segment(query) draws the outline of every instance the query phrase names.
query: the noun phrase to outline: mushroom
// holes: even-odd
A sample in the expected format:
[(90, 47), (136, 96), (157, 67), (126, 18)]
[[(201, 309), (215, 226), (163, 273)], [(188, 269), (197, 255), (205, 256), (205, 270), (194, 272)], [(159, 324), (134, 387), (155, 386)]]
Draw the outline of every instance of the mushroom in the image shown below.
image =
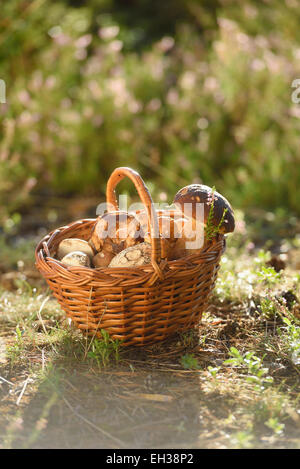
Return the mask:
[(99, 216), (94, 226), (89, 243), (96, 252), (103, 251), (107, 251), (116, 254), (128, 247), (143, 241), (140, 224), (133, 214), (129, 214), (124, 211), (117, 211), (113, 212), (109, 212), (101, 216)]
[[(164, 215), (158, 216), (158, 220), (159, 230), (161, 241), (161, 257), (167, 259), (171, 258), (173, 249), (179, 235), (180, 235), (175, 221), (173, 217), (169, 216), (167, 210)], [(148, 231), (144, 236), (145, 242), (151, 243), (150, 233)]]
[[(148, 216), (146, 210), (138, 210), (135, 215), (137, 219), (141, 226), (141, 230), (145, 233), (149, 232), (148, 221)], [(156, 212), (158, 217), (164, 216), (167, 217), (171, 218), (174, 220), (179, 219), (177, 218), (182, 218), (182, 214), (181, 210), (172, 210), (165, 209), (161, 210), (157, 210)]]
[(170, 260), (175, 260), (188, 255), (199, 253), (203, 249), (205, 244), (204, 237), (204, 224), (202, 229), (199, 228), (199, 223), (195, 227), (193, 219), (182, 218), (175, 221), (178, 235), (175, 243), (169, 256)]
[(175, 196), (173, 203), (182, 210), (184, 217), (191, 218), (196, 221), (202, 221), (202, 220), (197, 220), (201, 214), (200, 204), (203, 204), (203, 222), (207, 226), (208, 222), (212, 224), (217, 229), (219, 233), (225, 234), (234, 231), (235, 225), (234, 214), (231, 205), (224, 196), (205, 185), (197, 184), (192, 184), (179, 190)]
[(93, 258), (93, 264), (95, 268), (100, 268), (107, 267), (111, 261), (115, 256), (115, 254), (106, 250), (102, 250), (102, 251), (96, 254)]
[(151, 263), (151, 245), (145, 242), (144, 242), (133, 246), (132, 246), (122, 251), (113, 258), (108, 267), (134, 267), (149, 264)]
[(65, 256), (62, 258), (61, 262), (70, 266), (79, 266), (90, 267), (91, 265), (90, 258), (86, 253), (79, 251), (75, 251), (69, 253)]
[(173, 203), (177, 207), (181, 209), (184, 217), (182, 221), (176, 220), (177, 225), (181, 234), (175, 245), (172, 254), (174, 260), (185, 255), (195, 254), (201, 252), (208, 244), (212, 239), (216, 238), (219, 233), (224, 234), (234, 231), (235, 225), (233, 210), (227, 199), (206, 185), (194, 184), (183, 188), (175, 195)]
[(60, 243), (58, 247), (57, 254), (58, 259), (60, 259), (60, 260), (68, 254), (75, 251), (79, 251), (82, 252), (86, 254), (91, 258), (92, 258), (94, 254), (93, 250), (87, 241), (81, 239), (75, 238), (70, 238), (66, 239), (63, 239)]
[(140, 224), (142, 230), (146, 233), (148, 230), (148, 216), (146, 210), (140, 210), (136, 212), (135, 216), (138, 221)]

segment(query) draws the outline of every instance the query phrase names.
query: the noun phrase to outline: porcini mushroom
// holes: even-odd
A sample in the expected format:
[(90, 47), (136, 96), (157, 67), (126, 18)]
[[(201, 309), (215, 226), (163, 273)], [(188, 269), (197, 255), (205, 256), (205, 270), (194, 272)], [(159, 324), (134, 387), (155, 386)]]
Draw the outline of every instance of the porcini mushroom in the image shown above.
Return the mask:
[(140, 224), (133, 214), (129, 214), (124, 211), (117, 211), (113, 212), (109, 212), (101, 216), (99, 216), (94, 226), (89, 243), (96, 252), (99, 252), (103, 250), (116, 254), (128, 247), (143, 241)]
[[(137, 219), (141, 226), (141, 230), (145, 233), (149, 232), (148, 217), (146, 210), (138, 210), (135, 215), (136, 219)], [(167, 209), (162, 209), (156, 211), (158, 217), (162, 217), (161, 216), (170, 218), (174, 220), (181, 218), (182, 218), (182, 214), (181, 210)]]
[(218, 229), (218, 232), (224, 234), (234, 231), (235, 223), (233, 210), (230, 204), (226, 198), (208, 186), (199, 184), (192, 184), (179, 190), (175, 196), (173, 202), (177, 207), (181, 209), (185, 217), (190, 218), (196, 221), (201, 213), (201, 204), (203, 204), (203, 222), (206, 226), (209, 221), (213, 226)]
[(233, 210), (226, 198), (208, 186), (197, 184), (192, 184), (181, 189), (176, 194), (173, 202), (175, 206), (182, 210), (183, 218), (184, 222), (177, 219), (177, 225), (181, 222), (181, 227), (177, 226), (181, 231), (181, 235), (175, 245), (173, 252), (173, 260), (186, 255), (195, 254), (201, 252), (210, 241), (218, 235), (218, 233), (225, 234), (234, 231), (235, 225)]
[(151, 245), (145, 242), (144, 242), (133, 246), (132, 246), (122, 251), (113, 258), (108, 267), (132, 267), (144, 265), (151, 263)]
[[(174, 217), (168, 216), (168, 212), (164, 212), (165, 215), (158, 216), (158, 221), (160, 237), (161, 245), (161, 258), (171, 259), (173, 249), (178, 237), (179, 237), (179, 232), (177, 226), (175, 222)], [(145, 242), (151, 243), (150, 233), (148, 231), (144, 236)]]
[(91, 264), (89, 256), (85, 253), (80, 251), (75, 251), (69, 253), (65, 256), (62, 258), (61, 262), (67, 265), (72, 266), (79, 266), (90, 267)]
[(93, 257), (93, 264), (95, 268), (100, 268), (107, 267), (111, 261), (115, 256), (115, 254), (106, 250), (102, 250)]
[(177, 238), (169, 257), (170, 260), (175, 260), (188, 255), (199, 253), (203, 248), (205, 244), (204, 233), (204, 224), (201, 228), (199, 224), (200, 223), (194, 224), (194, 220), (185, 218), (175, 220), (176, 226)]
[(60, 243), (58, 247), (57, 254), (58, 259), (60, 259), (60, 260), (68, 254), (75, 251), (79, 251), (84, 253), (86, 254), (91, 258), (92, 258), (94, 254), (93, 250), (87, 241), (81, 239), (75, 238), (66, 238), (68, 239), (63, 239)]

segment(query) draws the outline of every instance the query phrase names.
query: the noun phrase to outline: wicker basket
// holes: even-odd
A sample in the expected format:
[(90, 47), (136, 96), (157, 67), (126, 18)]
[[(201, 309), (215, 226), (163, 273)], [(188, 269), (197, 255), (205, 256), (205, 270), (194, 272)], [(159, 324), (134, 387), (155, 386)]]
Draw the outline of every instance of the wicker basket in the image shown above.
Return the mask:
[(115, 192), (116, 184), (126, 176), (132, 180), (151, 220), (151, 234), (152, 256), (151, 264), (137, 267), (107, 268), (97, 269), (82, 267), (67, 266), (54, 258), (59, 244), (63, 239), (74, 237), (89, 240), (96, 219), (84, 219), (54, 230), (40, 241), (36, 248), (36, 266), (47, 282), (66, 314), (80, 330), (95, 336), (101, 336), (101, 329), (105, 329), (113, 339), (119, 339), (123, 345), (144, 345), (161, 341), (178, 331), (184, 331), (196, 325), (200, 319), (216, 280), (220, 258), (225, 248), (225, 240), (222, 236), (198, 255), (192, 255), (173, 261), (160, 260), (160, 240), (153, 235), (157, 227), (157, 217), (150, 194), (141, 177), (134, 171), (129, 168), (117, 168), (108, 180), (107, 189), (107, 200), (114, 209), (118, 208)]

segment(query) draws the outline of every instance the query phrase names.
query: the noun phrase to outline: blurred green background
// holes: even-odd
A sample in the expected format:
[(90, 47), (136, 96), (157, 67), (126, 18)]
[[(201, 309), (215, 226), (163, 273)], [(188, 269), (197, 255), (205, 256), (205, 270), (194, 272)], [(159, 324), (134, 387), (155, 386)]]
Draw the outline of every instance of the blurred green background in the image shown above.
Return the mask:
[(20, 215), (57, 198), (103, 201), (107, 179), (114, 168), (120, 165), (136, 168), (145, 179), (154, 197), (171, 201), (174, 193), (184, 185), (199, 181), (215, 187), (229, 199), (234, 207), (247, 212), (256, 209), (300, 215), (300, 105), (292, 102), (292, 81), (300, 76), (300, 2), (296, 0), (246, 0), (239, 2), (232, 0), (91, 0), (87, 2), (76, 0), (4, 0), (1, 4), (0, 33), (0, 78), (6, 82), (7, 103), (0, 105), (0, 215), (2, 220), (18, 220)]

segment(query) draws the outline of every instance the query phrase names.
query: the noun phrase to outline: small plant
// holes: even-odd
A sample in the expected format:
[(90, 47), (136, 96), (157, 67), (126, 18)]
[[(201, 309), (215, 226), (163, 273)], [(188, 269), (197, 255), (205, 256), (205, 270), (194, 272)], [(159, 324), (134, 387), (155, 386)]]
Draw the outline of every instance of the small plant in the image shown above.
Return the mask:
[(216, 378), (217, 374), (219, 371), (221, 367), (216, 367), (208, 366), (208, 368), (207, 369), (210, 374), (213, 378)]
[(236, 433), (231, 436), (231, 441), (235, 449), (249, 449), (253, 448), (253, 444), (252, 442), (254, 438), (252, 434), (250, 432), (246, 431), (241, 431)]
[(226, 299), (231, 299), (232, 297), (232, 281), (234, 277), (234, 275), (230, 272), (225, 272), (227, 273), (223, 273), (223, 275), (218, 277), (216, 282), (215, 295), (221, 299), (223, 300)]
[(296, 325), (288, 318), (284, 317), (283, 321), (286, 325), (279, 333), (286, 347), (288, 355), (289, 355), (292, 361), (296, 365), (300, 365), (300, 327)]
[(216, 227), (214, 223), (213, 224), (214, 214), (214, 199), (215, 187), (213, 187), (212, 190), (212, 202), (210, 208), (208, 217), (205, 229), (205, 237), (208, 241), (213, 239), (219, 232), (222, 225), (224, 221), (226, 213), (229, 209), (224, 209), (221, 219), (218, 225)]
[(268, 298), (262, 298), (260, 305), (260, 314), (263, 319), (268, 320), (274, 320), (276, 316), (277, 312), (277, 310), (276, 306), (272, 300)]
[(270, 417), (265, 423), (265, 425), (273, 431), (276, 435), (280, 435), (283, 433), (285, 426), (284, 424), (280, 423), (276, 417)]
[(262, 249), (261, 248), (257, 254), (257, 256), (254, 260), (255, 264), (258, 265), (264, 265), (264, 267), (269, 260), (270, 260), (271, 256), (270, 252)]
[(119, 350), (120, 346), (120, 341), (112, 339), (107, 331), (101, 329), (102, 340), (94, 339), (91, 345), (91, 349), (88, 353), (87, 356), (93, 360), (95, 360), (100, 368), (108, 366), (109, 363), (112, 356), (114, 356), (115, 361), (118, 362), (120, 358)]
[(257, 385), (259, 389), (264, 389), (265, 385), (273, 382), (273, 378), (270, 376), (268, 374), (269, 369), (263, 367), (262, 360), (258, 357), (254, 355), (254, 352), (247, 352), (242, 355), (235, 347), (230, 347), (230, 352), (231, 358), (223, 362), (226, 365), (230, 364), (236, 367), (241, 367), (247, 371), (247, 382), (253, 383)]
[(263, 282), (267, 285), (271, 286), (277, 283), (281, 278), (281, 274), (280, 272), (276, 272), (274, 268), (272, 267), (266, 267), (262, 266), (260, 271), (258, 273), (257, 271), (258, 280), (259, 282)]
[(17, 360), (21, 358), (21, 355), (24, 348), (24, 346), (22, 338), (22, 333), (19, 327), (17, 325), (16, 330), (16, 334), (15, 343), (12, 345), (7, 347), (6, 352), (7, 350), (7, 356), (10, 361), (12, 366), (16, 363)]
[(184, 369), (198, 369), (199, 367), (198, 359), (195, 356), (194, 358), (194, 354), (186, 354), (181, 357), (181, 364), (182, 364)]

